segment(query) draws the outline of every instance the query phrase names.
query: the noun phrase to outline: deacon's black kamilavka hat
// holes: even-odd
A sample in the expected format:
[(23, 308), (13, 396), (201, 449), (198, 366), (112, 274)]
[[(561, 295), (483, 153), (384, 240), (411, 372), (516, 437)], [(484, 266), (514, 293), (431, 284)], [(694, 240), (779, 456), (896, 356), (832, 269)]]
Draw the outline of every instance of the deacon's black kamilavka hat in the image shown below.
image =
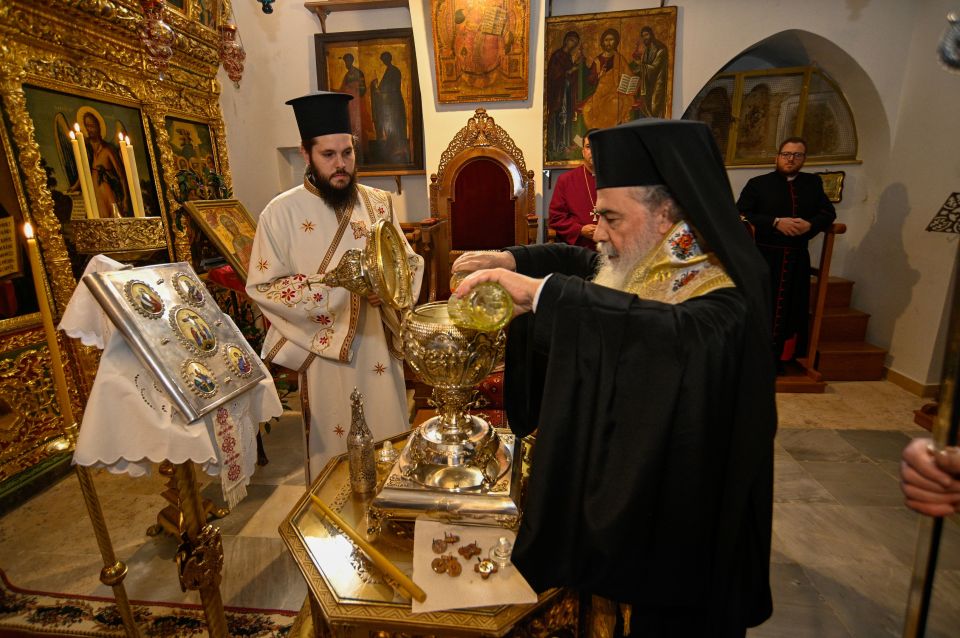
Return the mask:
[(332, 134), (347, 133), (352, 133), (348, 103), (354, 96), (344, 93), (321, 91), (286, 101), (286, 104), (293, 107), (299, 131), (302, 140), (309, 140), (315, 137)]

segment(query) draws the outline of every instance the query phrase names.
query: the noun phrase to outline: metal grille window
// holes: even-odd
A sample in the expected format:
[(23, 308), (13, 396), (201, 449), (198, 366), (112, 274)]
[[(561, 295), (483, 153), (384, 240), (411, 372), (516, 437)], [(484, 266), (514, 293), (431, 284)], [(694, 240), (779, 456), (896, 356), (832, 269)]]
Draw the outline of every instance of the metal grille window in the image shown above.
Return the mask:
[(808, 142), (807, 163), (834, 163), (840, 161), (855, 161), (857, 156), (857, 139), (855, 125), (849, 106), (836, 84), (814, 66), (720, 73), (710, 80), (691, 103), (682, 119), (700, 120), (709, 125), (728, 166), (770, 165), (774, 162), (780, 141), (792, 136), (803, 136)]

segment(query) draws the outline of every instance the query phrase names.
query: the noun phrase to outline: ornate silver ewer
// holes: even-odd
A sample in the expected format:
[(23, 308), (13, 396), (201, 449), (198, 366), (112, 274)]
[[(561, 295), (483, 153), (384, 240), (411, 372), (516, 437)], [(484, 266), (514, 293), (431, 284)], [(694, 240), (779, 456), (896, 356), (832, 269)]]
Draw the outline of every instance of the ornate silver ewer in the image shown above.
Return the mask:
[(484, 418), (468, 413), (476, 393), (475, 386), (486, 377), (503, 357), (505, 338), (504, 331), (485, 332), (457, 327), (449, 318), (446, 302), (434, 302), (412, 308), (411, 277), (402, 241), (393, 224), (381, 221), (373, 226), (364, 250), (348, 250), (335, 268), (324, 277), (324, 284), (341, 286), (363, 296), (373, 291), (387, 304), (402, 313), (401, 334), (405, 359), (422, 381), (433, 387), (432, 400), (438, 412), (413, 432), (370, 507), (371, 519), (411, 519), (422, 514), (444, 519), (514, 527), (519, 519), (519, 463), (513, 463), (516, 440), (511, 433), (494, 429)]

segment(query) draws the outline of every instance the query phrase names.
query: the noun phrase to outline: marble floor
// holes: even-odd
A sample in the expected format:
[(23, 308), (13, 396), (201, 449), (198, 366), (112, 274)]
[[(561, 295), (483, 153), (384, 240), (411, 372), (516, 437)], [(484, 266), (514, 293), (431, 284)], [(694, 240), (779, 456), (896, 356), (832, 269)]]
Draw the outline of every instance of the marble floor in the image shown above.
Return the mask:
[[(888, 382), (833, 383), (823, 395), (779, 395), (780, 429), (776, 444), (776, 473), (772, 575), (775, 613), (767, 623), (749, 632), (750, 637), (875, 637), (900, 636), (920, 518), (903, 507), (897, 479), (899, 453), (908, 439), (925, 433), (912, 423), (912, 414), (924, 401)], [(300, 610), (307, 588), (277, 533), (277, 527), (303, 492), (302, 448), (297, 413), (288, 413), (263, 437), (269, 464), (258, 469), (245, 500), (220, 522), (225, 552), (222, 592), (225, 605), (270, 609)], [(0, 518), (0, 566), (15, 586), (45, 591), (107, 596), (111, 592), (98, 581), (102, 564), (74, 474), (69, 475)], [(173, 559), (178, 543), (171, 537), (144, 534), (166, 502), (160, 497), (164, 479), (157, 474), (137, 479), (96, 472), (94, 477), (117, 555), (130, 566), (125, 583), (130, 598), (157, 601), (198, 602), (196, 594), (180, 592)], [(946, 522), (929, 636), (957, 636), (960, 623), (960, 524), (951, 519)], [(219, 503), (219, 483), (202, 476), (204, 495)]]

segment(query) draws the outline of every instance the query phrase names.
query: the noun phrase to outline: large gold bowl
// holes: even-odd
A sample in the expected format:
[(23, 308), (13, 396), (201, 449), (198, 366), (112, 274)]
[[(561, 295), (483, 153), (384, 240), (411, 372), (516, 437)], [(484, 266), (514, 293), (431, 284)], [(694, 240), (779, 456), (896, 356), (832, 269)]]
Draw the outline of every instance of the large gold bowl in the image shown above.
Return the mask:
[(514, 527), (519, 519), (519, 465), (511, 461), (519, 447), (510, 432), (498, 433), (485, 419), (469, 413), (479, 384), (502, 359), (506, 340), (504, 331), (485, 332), (457, 327), (449, 317), (446, 302), (429, 303), (413, 308), (410, 274), (399, 233), (389, 222), (379, 221), (374, 227), (363, 250), (348, 250), (334, 269), (323, 276), (324, 284), (347, 288), (360, 296), (375, 292), (386, 304), (402, 313), (401, 334), (405, 359), (421, 380), (433, 387), (432, 402), (438, 412), (412, 432), (399, 457), (369, 508), (374, 519), (409, 518), (424, 515)]
[(504, 331), (484, 332), (456, 327), (449, 318), (445, 301), (420, 305), (405, 315), (402, 326), (403, 350), (408, 364), (423, 381), (433, 387), (433, 401), (439, 414), (425, 421), (413, 435), (400, 457), (400, 470), (405, 477), (427, 486), (451, 490), (489, 489), (510, 467), (510, 457), (493, 428), (483, 418), (467, 413), (476, 393), (475, 386), (487, 376), (502, 358), (505, 344)]

